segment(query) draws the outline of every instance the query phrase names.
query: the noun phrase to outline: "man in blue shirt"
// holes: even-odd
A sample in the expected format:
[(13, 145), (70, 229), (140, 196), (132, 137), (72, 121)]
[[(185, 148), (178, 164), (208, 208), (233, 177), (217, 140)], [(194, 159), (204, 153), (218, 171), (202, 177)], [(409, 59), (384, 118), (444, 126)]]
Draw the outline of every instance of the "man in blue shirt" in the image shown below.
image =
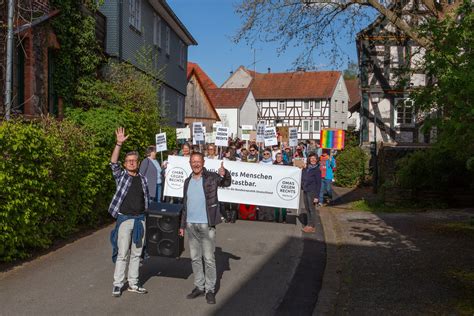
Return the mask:
[[(218, 186), (227, 187), (231, 185), (231, 176), (228, 170), (224, 169), (223, 162), (217, 173), (207, 171), (204, 167), (204, 157), (202, 153), (196, 152), (192, 152), (190, 159), (190, 163), (192, 170), (192, 174), (185, 180), (183, 192), (183, 202), (184, 206), (181, 221), (180, 235), (183, 237), (185, 228), (188, 235), (190, 253), (195, 287), (190, 294), (186, 295), (189, 300), (206, 294), (207, 304), (216, 304), (215, 295), (215, 286), (217, 277), (215, 259), (215, 247), (216, 227), (221, 221), (221, 217), (217, 192)], [(205, 264), (205, 270), (203, 266), (203, 257)]]

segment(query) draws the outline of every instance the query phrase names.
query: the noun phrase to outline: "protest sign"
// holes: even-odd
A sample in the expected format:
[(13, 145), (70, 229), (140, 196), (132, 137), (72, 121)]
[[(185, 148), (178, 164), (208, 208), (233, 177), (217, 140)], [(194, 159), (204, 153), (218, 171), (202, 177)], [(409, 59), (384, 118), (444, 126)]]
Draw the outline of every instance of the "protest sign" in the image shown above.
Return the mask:
[(207, 132), (205, 135), (206, 144), (207, 143), (214, 143), (215, 141), (215, 134), (212, 132)]
[(289, 127), (285, 126), (279, 126), (281, 127), (277, 127), (277, 132), (280, 138), (281, 137), (281, 142), (288, 142), (289, 138)]
[(290, 127), (289, 130), (289, 146), (293, 147), (297, 146), (298, 140), (298, 128), (296, 127)]
[(260, 143), (260, 142), (264, 142), (265, 126), (265, 121), (259, 121), (257, 125), (257, 134), (256, 141)]
[(222, 127), (217, 127), (216, 132), (215, 145), (218, 146), (223, 146), (227, 147), (228, 145), (228, 137), (229, 129), (228, 127), (224, 127), (220, 126)]
[(193, 141), (200, 142), (200, 141), (204, 141), (204, 131), (203, 127), (202, 122), (194, 122), (193, 125)]
[(176, 131), (176, 138), (179, 139), (190, 139), (191, 137), (190, 128), (186, 127), (188, 128), (177, 128)]
[[(220, 202), (258, 205), (299, 209), (300, 192), (301, 182), (301, 169), (289, 166), (268, 165), (229, 161), (224, 161), (224, 167), (231, 172), (232, 179), (232, 183), (230, 187), (218, 189), (218, 197)], [(164, 195), (178, 197), (183, 197), (183, 191), (184, 181), (192, 172), (189, 163), (189, 157), (170, 156), (168, 163), (165, 180)], [(215, 172), (220, 168), (222, 160), (205, 159), (205, 167), (208, 171)]]
[(156, 152), (160, 152), (168, 150), (167, 149), (166, 133), (158, 133), (160, 134), (156, 134), (155, 138), (156, 140), (155, 145), (156, 143)]
[(266, 147), (271, 146), (278, 145), (278, 142), (276, 134), (276, 128), (273, 126), (266, 126), (264, 130), (264, 139), (265, 145)]
[(340, 150), (344, 148), (344, 143), (345, 137), (344, 130), (340, 129), (323, 129), (322, 131), (321, 129), (320, 143), (320, 147), (324, 149), (335, 149)]
[(250, 140), (250, 133), (253, 129), (253, 126), (251, 125), (242, 125), (241, 130), (241, 139), (246, 141)]
[(253, 141), (256, 142), (257, 136), (257, 132), (255, 131), (250, 131), (249, 136), (249, 141)]

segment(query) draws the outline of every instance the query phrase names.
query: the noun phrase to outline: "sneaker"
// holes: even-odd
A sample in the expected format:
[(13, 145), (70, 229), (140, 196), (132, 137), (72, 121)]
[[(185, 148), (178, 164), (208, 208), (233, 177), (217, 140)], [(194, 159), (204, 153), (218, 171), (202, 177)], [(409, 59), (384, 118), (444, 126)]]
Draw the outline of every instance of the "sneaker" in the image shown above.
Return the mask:
[(112, 295), (115, 297), (120, 297), (121, 295), (121, 288), (117, 286), (114, 286), (113, 289)]
[(127, 291), (132, 292), (140, 294), (146, 294), (148, 291), (144, 288), (137, 286), (131, 286), (133, 287), (128, 287)]
[(216, 304), (215, 295), (215, 293), (211, 292), (207, 292), (206, 295), (206, 300), (208, 304)]
[(204, 290), (200, 290), (199, 288), (195, 287), (192, 291), (192, 292), (185, 297), (188, 299), (193, 299), (197, 297), (202, 296), (206, 293), (205, 292)]

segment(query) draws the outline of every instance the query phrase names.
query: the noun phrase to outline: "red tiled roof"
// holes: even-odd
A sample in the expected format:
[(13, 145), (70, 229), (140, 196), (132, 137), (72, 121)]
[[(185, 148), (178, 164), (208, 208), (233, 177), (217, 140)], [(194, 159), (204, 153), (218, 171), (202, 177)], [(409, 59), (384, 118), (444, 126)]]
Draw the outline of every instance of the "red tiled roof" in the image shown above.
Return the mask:
[(250, 90), (249, 88), (219, 88), (215, 89), (211, 89), (207, 91), (209, 95), (215, 108), (239, 108), (242, 106), (248, 95)]
[(348, 109), (351, 113), (360, 104), (361, 100), (361, 98), (359, 86), (359, 79), (345, 79), (345, 81), (349, 96), (349, 105)]
[(256, 73), (252, 85), (252, 91), (256, 99), (292, 99), (327, 98), (331, 97), (341, 75), (339, 71), (300, 72), (280, 73)]
[(209, 77), (199, 66), (198, 64), (190, 62), (188, 62), (187, 65), (187, 80), (189, 80), (192, 75), (193, 71), (194, 72), (204, 89), (213, 89), (217, 88), (217, 86)]

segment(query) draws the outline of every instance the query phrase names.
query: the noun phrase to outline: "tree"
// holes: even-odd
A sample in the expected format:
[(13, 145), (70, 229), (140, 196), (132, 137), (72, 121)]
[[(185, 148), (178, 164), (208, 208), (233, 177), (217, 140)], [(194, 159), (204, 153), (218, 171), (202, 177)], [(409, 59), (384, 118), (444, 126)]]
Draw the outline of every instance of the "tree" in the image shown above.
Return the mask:
[[(354, 0), (243, 0), (236, 8), (236, 13), (240, 15), (243, 20), (243, 24), (233, 38), (235, 42), (245, 41), (250, 44), (260, 41), (280, 43), (278, 54), (284, 51), (292, 44), (303, 47), (302, 52), (294, 63), (298, 65), (313, 65), (312, 54), (317, 51), (321, 54), (329, 53), (334, 62), (338, 60), (343, 52), (338, 41), (342, 37), (349, 39), (355, 38), (356, 33), (373, 21), (377, 14), (384, 16), (406, 35), (423, 47), (429, 47), (432, 43), (428, 34), (420, 34), (417, 29), (418, 18), (424, 19), (429, 16), (437, 20), (441, 20), (452, 15), (459, 2), (452, 5), (446, 0), (414, 0), (412, 24), (408, 24), (405, 20), (400, 18), (401, 10), (408, 1), (402, 1)], [(418, 11), (423, 8), (423, 17), (419, 16)]]
[(346, 70), (343, 71), (344, 80), (345, 79), (355, 79), (358, 77), (359, 69), (358, 64), (355, 62), (351, 61), (348, 65)]

